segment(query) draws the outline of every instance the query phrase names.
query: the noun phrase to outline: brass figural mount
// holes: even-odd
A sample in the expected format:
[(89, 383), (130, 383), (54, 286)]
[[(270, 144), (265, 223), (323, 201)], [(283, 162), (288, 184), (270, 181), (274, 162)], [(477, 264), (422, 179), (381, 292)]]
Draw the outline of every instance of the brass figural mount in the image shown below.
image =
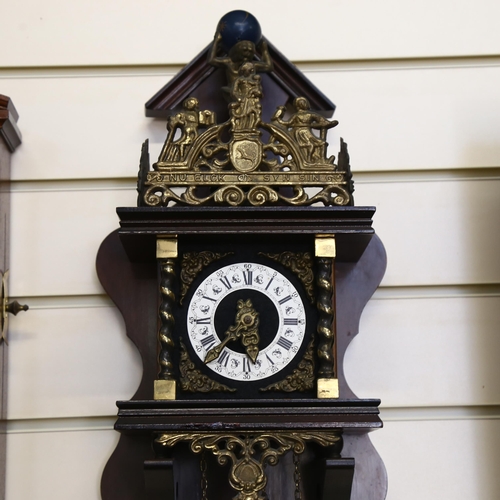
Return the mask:
[(215, 113), (209, 110), (200, 110), (197, 97), (189, 97), (184, 100), (182, 110), (170, 116), (167, 125), (168, 134), (157, 161), (150, 171), (148, 145), (144, 145), (141, 160), (138, 186), (140, 206), (167, 206), (171, 203), (187, 205), (257, 206), (268, 205), (282, 205), (305, 206), (320, 202), (326, 205), (353, 205), (353, 186), (346, 143), (342, 140), (337, 165), (334, 156), (327, 157), (327, 130), (339, 124), (336, 120), (330, 121), (311, 109), (306, 97), (295, 97), (292, 106), (278, 106), (269, 123), (262, 120), (262, 99), (264, 91), (259, 73), (273, 71), (273, 65), (265, 39), (260, 40), (257, 51), (255, 44), (247, 39), (239, 42), (222, 54), (220, 25), (209, 53), (209, 64), (226, 69), (227, 86), (221, 89), (228, 103), (229, 120), (218, 125)]

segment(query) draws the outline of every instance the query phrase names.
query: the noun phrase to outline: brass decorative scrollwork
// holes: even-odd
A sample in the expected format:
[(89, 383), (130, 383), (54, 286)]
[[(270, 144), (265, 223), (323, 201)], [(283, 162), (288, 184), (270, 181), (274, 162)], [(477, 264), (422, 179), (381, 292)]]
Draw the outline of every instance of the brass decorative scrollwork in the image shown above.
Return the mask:
[(313, 262), (313, 257), (311, 253), (305, 252), (301, 253), (297, 252), (283, 252), (279, 254), (261, 253), (260, 254), (280, 263), (295, 273), (302, 283), (311, 302), (314, 303), (314, 285)]
[(180, 349), (181, 353), (179, 365), (180, 376), (179, 381), (181, 389), (186, 392), (199, 392), (203, 393), (216, 392), (234, 392), (237, 390), (217, 382), (200, 372), (196, 367), (189, 357), (185, 346), (181, 340), (180, 345)]
[(262, 392), (273, 391), (282, 391), (286, 392), (305, 391), (313, 389), (315, 380), (314, 371), (314, 341), (311, 341), (308, 346), (303, 358), (293, 372), (283, 380), (272, 384), (264, 388), (260, 389)]
[(231, 432), (209, 433), (163, 433), (154, 440), (154, 448), (158, 451), (165, 447), (171, 447), (181, 442), (188, 442), (191, 452), (198, 454), (207, 451), (212, 452), (220, 465), (231, 464), (228, 479), (231, 487), (238, 492), (233, 500), (266, 500), (264, 489), (267, 483), (267, 477), (264, 469), (265, 465), (276, 465), (280, 457), (290, 451), (297, 455), (301, 454), (305, 450), (307, 442), (314, 442), (324, 447), (337, 445), (341, 443), (341, 431), (293, 432), (281, 431), (256, 433), (252, 432), (235, 433)]
[[(157, 161), (150, 172), (148, 143), (144, 144), (140, 161), (139, 206), (167, 206), (171, 203), (190, 205), (215, 205), (238, 206), (286, 205), (305, 206), (320, 202), (326, 205), (352, 205), (353, 186), (346, 144), (342, 141), (337, 166), (334, 156), (327, 156), (327, 131), (338, 124), (337, 120), (330, 121), (313, 110), (305, 97), (296, 97), (292, 111), (287, 118), (285, 106), (278, 106), (269, 123), (263, 121), (261, 100), (263, 95), (262, 79), (259, 73), (273, 71), (273, 65), (265, 39), (256, 48), (253, 42), (246, 40), (239, 41), (224, 55), (219, 55), (220, 33), (215, 36), (209, 55), (209, 63), (226, 69), (227, 85), (221, 89), (228, 101), (229, 120), (217, 125), (215, 114), (209, 110), (198, 110), (198, 99), (189, 96), (184, 102), (182, 111), (172, 114), (167, 124), (168, 134)], [(181, 132), (176, 140), (176, 132)]]
[(181, 271), (180, 275), (181, 283), (180, 302), (181, 304), (191, 284), (198, 274), (208, 265), (212, 262), (232, 254), (232, 252), (223, 253), (219, 253), (208, 251), (204, 251), (200, 252), (188, 252), (183, 255), (181, 263)]

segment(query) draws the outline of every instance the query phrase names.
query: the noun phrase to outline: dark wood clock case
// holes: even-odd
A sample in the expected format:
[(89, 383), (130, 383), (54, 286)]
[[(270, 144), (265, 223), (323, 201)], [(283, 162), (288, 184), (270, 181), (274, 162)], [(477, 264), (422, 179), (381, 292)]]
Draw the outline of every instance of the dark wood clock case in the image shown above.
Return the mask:
[[(384, 467), (367, 434), (381, 427), (377, 399), (358, 399), (346, 383), (342, 361), (350, 341), (356, 336), (362, 310), (382, 279), (386, 263), (385, 252), (372, 227), (373, 207), (353, 207), (353, 185), (347, 145), (342, 139), (337, 161), (327, 153), (327, 131), (339, 123), (328, 119), (336, 107), (310, 81), (267, 40), (241, 39), (226, 50), (221, 44), (232, 17), (242, 15), (245, 24), (254, 16), (237, 10), (219, 24), (214, 41), (146, 104), (146, 116), (167, 117), (168, 135), (157, 162), (150, 165), (148, 141), (143, 144), (138, 180), (138, 208), (119, 208), (120, 228), (105, 239), (97, 256), (97, 271), (102, 284), (124, 317), (127, 333), (142, 356), (143, 376), (136, 394), (128, 401), (119, 401), (116, 428), (120, 441), (104, 470), (101, 486), (103, 500), (281, 500), (385, 500), (387, 481)], [(228, 373), (218, 378), (195, 353), (197, 332), (189, 331), (188, 322), (206, 318), (189, 317), (193, 294), (205, 290), (204, 280), (234, 263), (262, 265), (281, 274), (284, 288), (291, 283), (303, 301), (294, 303), (305, 315), (305, 339), (292, 360), (266, 382), (236, 380)], [(269, 257), (289, 253), (310, 255), (312, 285), (283, 260)], [(259, 319), (259, 349), (265, 348), (267, 332), (261, 324), (273, 321), (270, 306), (250, 299)], [(225, 312), (211, 308), (217, 336), (236, 322), (234, 302)], [(218, 254), (197, 267), (196, 272), (186, 280), (184, 260), (189, 253)], [(280, 327), (286, 325), (284, 312), (277, 308)], [(242, 296), (235, 294), (233, 302), (249, 297), (248, 288)], [(290, 346), (275, 333), (285, 350)]]
[[(123, 208), (118, 210), (122, 227), (108, 236), (102, 244), (97, 257), (97, 271), (102, 284), (123, 315), (128, 335), (140, 351), (144, 370), (140, 386), (131, 401), (118, 401), (119, 414), (115, 427), (121, 434), (118, 446), (106, 465), (102, 480), (102, 496), (104, 500), (203, 499), (230, 499), (236, 493), (228, 484), (229, 465), (217, 463), (216, 453), (189, 451), (188, 440), (170, 447), (158, 440), (161, 435), (197, 436), (222, 433), (249, 438), (261, 435), (270, 436), (269, 448), (278, 447), (272, 436), (294, 440), (298, 436), (306, 446), (301, 452), (279, 453), (279, 463), (264, 465), (267, 482), (264, 494), (273, 499), (294, 497), (303, 499), (384, 500), (387, 480), (383, 464), (366, 433), (382, 427), (378, 409), (379, 400), (357, 398), (349, 388), (343, 372), (343, 357), (349, 343), (357, 333), (360, 316), (365, 305), (379, 284), (384, 273), (386, 262), (383, 246), (371, 227), (374, 209), (369, 207), (206, 208)], [(256, 252), (260, 248), (301, 250), (308, 247), (316, 234), (334, 235), (337, 243), (337, 256), (335, 265), (336, 307), (335, 368), (341, 396), (337, 399), (317, 399), (313, 392), (267, 395), (263, 397), (257, 392), (243, 392), (236, 397), (230, 395), (184, 393), (178, 389), (176, 399), (171, 401), (154, 401), (153, 386), (158, 374), (158, 340), (160, 296), (158, 266), (155, 254), (156, 240), (159, 236), (178, 235), (180, 253), (193, 247), (238, 251), (237, 241), (243, 245), (241, 252)], [(330, 442), (323, 442), (321, 436), (329, 436)]]

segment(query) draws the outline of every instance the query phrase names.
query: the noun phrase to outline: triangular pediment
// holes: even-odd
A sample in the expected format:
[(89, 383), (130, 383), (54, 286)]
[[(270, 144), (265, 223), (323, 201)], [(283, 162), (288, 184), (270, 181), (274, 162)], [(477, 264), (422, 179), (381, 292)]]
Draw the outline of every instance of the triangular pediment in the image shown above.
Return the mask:
[[(209, 109), (215, 112), (220, 122), (228, 118), (227, 103), (220, 89), (226, 84), (226, 77), (223, 69), (214, 67), (208, 63), (208, 56), (210, 44), (200, 53), (146, 103), (145, 112), (147, 117), (167, 118), (173, 111), (181, 108), (183, 100), (190, 96), (196, 97), (199, 101), (202, 109)], [(312, 109), (326, 117), (331, 117), (335, 109), (334, 103), (330, 100), (292, 63), (273, 45), (267, 40), (270, 55), (274, 66), (273, 72), (262, 74), (262, 84), (264, 91), (262, 116), (265, 120), (269, 120), (276, 109), (276, 105), (288, 105), (297, 97), (302, 96), (307, 98)]]

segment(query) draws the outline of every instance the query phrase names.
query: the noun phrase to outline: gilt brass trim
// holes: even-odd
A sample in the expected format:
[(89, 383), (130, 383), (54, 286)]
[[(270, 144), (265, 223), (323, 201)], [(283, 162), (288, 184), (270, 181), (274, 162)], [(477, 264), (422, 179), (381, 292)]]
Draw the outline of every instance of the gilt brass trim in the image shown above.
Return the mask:
[(328, 399), (330, 398), (335, 399), (339, 399), (339, 386), (338, 379), (334, 378), (324, 379), (326, 378), (319, 378), (317, 382), (317, 395), (318, 399)]
[(154, 400), (176, 400), (176, 380), (154, 380)]
[[(283, 205), (306, 206), (318, 203), (341, 206), (352, 204), (352, 178), (346, 144), (342, 141), (337, 165), (334, 156), (328, 156), (327, 132), (339, 123), (335, 120), (330, 121), (312, 109), (306, 97), (297, 96), (288, 117), (285, 105), (278, 106), (269, 123), (263, 121), (261, 100), (263, 95), (262, 81), (259, 72), (272, 70), (272, 63), (264, 64), (262, 52), (260, 62), (249, 59), (244, 54), (238, 61), (212, 55), (212, 65), (226, 67), (228, 80), (227, 92), (229, 120), (218, 125), (214, 111), (199, 109), (199, 100), (192, 96), (185, 99), (182, 110), (176, 110), (169, 118), (167, 136), (157, 162), (152, 165), (153, 170), (149, 170), (149, 154), (147, 142), (143, 147), (140, 164), (139, 206), (168, 206), (170, 202), (187, 205), (217, 205), (242, 206)], [(315, 194), (307, 188), (319, 188)], [(286, 186), (293, 189), (279, 189)]]
[(182, 255), (181, 265), (180, 282), (181, 280), (180, 304), (182, 304), (184, 298), (187, 293), (192, 282), (204, 268), (213, 262), (233, 254), (233, 252), (219, 253), (208, 251), (202, 251), (200, 252), (187, 252)]
[(289, 269), (300, 279), (311, 302), (314, 303), (314, 285), (313, 262), (313, 256), (308, 252), (291, 252), (287, 251), (279, 254), (264, 253), (260, 251), (259, 255), (262, 255), (282, 264)]
[(225, 347), (228, 343), (239, 339), (242, 345), (245, 349), (248, 356), (255, 365), (259, 351), (258, 345), (260, 340), (258, 331), (259, 323), (259, 314), (254, 308), (250, 299), (247, 300), (238, 300), (237, 309), (234, 325), (230, 326), (225, 333), (225, 337), (220, 343), (209, 350), (206, 354), (204, 362), (206, 364), (218, 358)]
[(156, 255), (157, 259), (173, 259), (178, 257), (178, 244), (177, 237), (171, 237), (167, 238), (163, 237), (158, 237), (156, 243)]
[(264, 388), (259, 389), (263, 392), (274, 391), (292, 392), (297, 391), (305, 391), (313, 389), (315, 377), (314, 376), (314, 341), (312, 340), (309, 344), (303, 358), (300, 362), (295, 370), (291, 374), (281, 381), (271, 384)]
[(336, 258), (336, 243), (335, 236), (329, 235), (316, 235), (315, 242), (315, 257), (323, 257)]
[(231, 464), (228, 478), (229, 483), (238, 493), (233, 500), (265, 500), (266, 496), (263, 490), (267, 484), (266, 465), (275, 466), (279, 461), (280, 457), (291, 451), (297, 455), (303, 453), (306, 448), (307, 442), (313, 442), (325, 447), (342, 445), (342, 432), (338, 431), (295, 432), (278, 431), (274, 432), (239, 432), (189, 433), (162, 433), (154, 440), (153, 447), (157, 452), (166, 447), (172, 447), (181, 442), (187, 442), (192, 453), (199, 454), (209, 450), (216, 458), (220, 466)]
[(190, 358), (184, 343), (180, 340), (180, 350), (181, 354), (179, 364), (180, 375), (179, 380), (181, 390), (194, 393), (199, 392), (203, 393), (218, 392), (235, 392), (236, 390), (218, 382), (205, 375), (199, 370), (196, 367)]

